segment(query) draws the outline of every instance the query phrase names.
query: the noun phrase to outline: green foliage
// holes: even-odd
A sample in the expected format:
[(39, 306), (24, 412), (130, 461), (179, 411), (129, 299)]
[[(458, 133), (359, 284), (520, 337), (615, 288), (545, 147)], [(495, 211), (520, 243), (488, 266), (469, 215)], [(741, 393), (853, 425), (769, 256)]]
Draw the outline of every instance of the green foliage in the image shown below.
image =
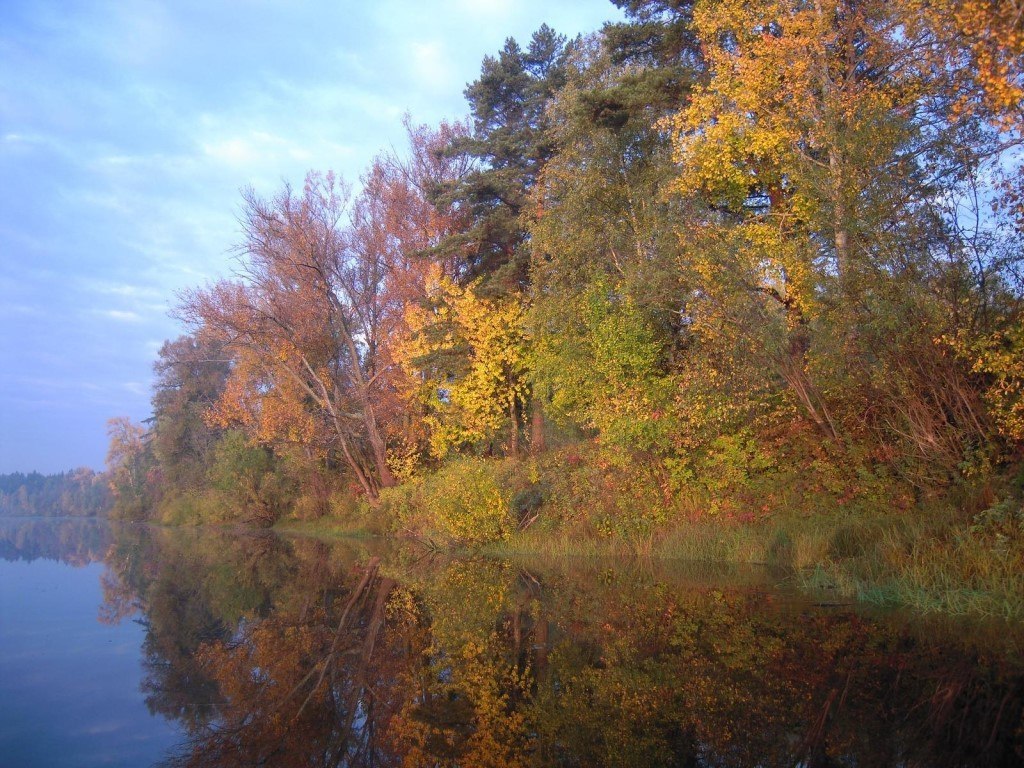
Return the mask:
[(242, 431), (228, 430), (217, 443), (208, 475), (212, 490), (216, 493), (216, 506), (219, 519), (226, 520), (240, 519), (266, 526), (272, 525), (283, 513), (292, 490), (287, 480), (277, 469), (273, 456), (268, 449), (252, 444)]
[(196, 526), (219, 519), (213, 494), (203, 494), (186, 491), (168, 492), (161, 500), (159, 506), (159, 522), (166, 525), (183, 526)]
[(163, 344), (154, 367), (156, 378), (152, 400), (154, 420), (151, 427), (153, 451), (163, 482), (173, 490), (199, 492), (205, 484), (205, 476), (219, 431), (205, 421), (206, 412), (223, 391), (229, 368), (227, 351), (218, 343), (191, 334)]
[(501, 539), (508, 535), (512, 524), (510, 516), (510, 494), (499, 482), (496, 463), (467, 460), (459, 460), (451, 463), (427, 480), (425, 498), (427, 509), (441, 535), (454, 542), (472, 544)]
[(723, 495), (730, 490), (742, 486), (748, 482), (754, 474), (770, 469), (774, 466), (774, 457), (768, 454), (763, 447), (751, 434), (741, 432), (733, 435), (721, 435), (712, 442), (702, 462), (703, 466), (699, 475), (705, 488), (711, 497)]
[(971, 534), (991, 540), (996, 548), (1005, 547), (1012, 542), (1024, 539), (1024, 506), (1019, 499), (1008, 497), (996, 503), (974, 516), (969, 529)]
[(649, 320), (631, 297), (617, 292), (599, 278), (587, 292), (570, 304), (569, 311), (573, 316), (567, 327), (538, 330), (534, 343), (535, 388), (550, 392), (550, 410), (553, 415), (570, 420), (600, 435), (602, 440), (614, 444), (648, 450), (668, 446), (674, 424), (664, 417), (671, 402), (673, 382), (662, 370), (663, 344), (656, 336)]
[(981, 394), (990, 407), (992, 418), (1001, 436), (1012, 445), (1024, 440), (1024, 329), (1020, 317), (1010, 316), (1005, 328), (980, 337), (972, 337), (963, 332), (953, 343), (958, 353), (970, 363), (973, 373), (983, 376), (984, 384)]

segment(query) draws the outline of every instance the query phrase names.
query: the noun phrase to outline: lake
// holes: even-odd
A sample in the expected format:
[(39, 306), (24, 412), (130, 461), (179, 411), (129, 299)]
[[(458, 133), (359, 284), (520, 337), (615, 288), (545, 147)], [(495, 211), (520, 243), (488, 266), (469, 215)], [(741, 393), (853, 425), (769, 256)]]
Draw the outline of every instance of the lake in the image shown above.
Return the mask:
[(0, 766), (21, 766), (136, 766), (152, 764), (181, 739), (178, 723), (150, 715), (141, 687), (144, 677), (140, 651), (146, 636), (145, 627), (136, 621), (101, 622), (103, 599), (102, 579), (107, 570), (103, 560), (112, 538), (107, 524), (87, 521), (0, 520)]
[(1024, 764), (1024, 634), (1018, 626), (874, 611), (791, 590), (786, 574), (761, 570), (631, 561), (558, 562), (449, 558), (414, 547), (363, 541), (328, 542), (249, 531), (177, 530), (65, 520), (0, 519), (0, 760), (3, 766), (601, 766), (992, 766)]

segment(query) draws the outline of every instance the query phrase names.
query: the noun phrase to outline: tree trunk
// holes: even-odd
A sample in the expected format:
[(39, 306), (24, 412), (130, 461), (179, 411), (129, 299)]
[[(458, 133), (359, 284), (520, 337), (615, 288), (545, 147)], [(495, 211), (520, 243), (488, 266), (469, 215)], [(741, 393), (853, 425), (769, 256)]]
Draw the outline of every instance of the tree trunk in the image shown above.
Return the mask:
[(839, 278), (839, 283), (846, 294), (850, 279), (849, 240), (847, 228), (847, 213), (843, 187), (843, 172), (841, 159), (838, 149), (833, 145), (829, 150), (829, 164), (832, 188), (833, 217), (833, 235), (836, 258), (836, 267)]
[[(827, 54), (823, 54), (816, 62), (822, 108), (819, 114), (824, 124), (824, 131), (827, 138), (830, 188), (828, 192), (832, 205), (832, 224), (837, 273), (844, 292), (848, 282), (849, 260), (849, 241), (847, 225), (848, 212), (845, 198), (846, 172), (839, 143), (843, 128), (837, 115), (842, 106), (843, 93), (842, 80), (838, 89), (830, 73)], [(835, 27), (836, 20), (827, 16), (820, 0), (816, 0), (814, 4), (821, 35)], [(851, 61), (847, 66), (854, 67)]]
[(822, 434), (831, 439), (837, 439), (838, 433), (822, 397), (805, 371), (806, 353), (809, 346), (809, 340), (804, 329), (798, 325), (798, 329), (791, 334), (788, 347), (779, 365), (779, 372)]
[(532, 455), (538, 455), (542, 453), (546, 450), (544, 431), (545, 422), (542, 404), (540, 398), (535, 396), (532, 401), (531, 406), (531, 425), (530, 446)]
[(387, 461), (387, 456), (385, 443), (376, 430), (376, 425), (374, 422), (373, 431), (370, 435), (370, 441), (374, 456), (374, 460), (380, 481), (380, 487), (384, 488), (397, 486), (396, 479), (391, 471)]
[(518, 410), (516, 398), (512, 398), (509, 405), (509, 416), (511, 423), (511, 432), (509, 448), (509, 455), (512, 457), (518, 457), (519, 451), (519, 437)]
[(348, 441), (339, 433), (340, 442), (346, 462), (353, 471), (356, 477), (371, 503), (376, 503), (378, 496), (377, 489), (364, 471), (360, 463), (353, 454), (348, 444)]
[(346, 323), (343, 324), (344, 341), (349, 351), (349, 364), (352, 378), (356, 385), (367, 439), (370, 444), (373, 461), (380, 487), (392, 487), (396, 485), (396, 480), (387, 463), (386, 444), (382, 437), (376, 420), (373, 400), (370, 393), (369, 383), (359, 361), (358, 349)]

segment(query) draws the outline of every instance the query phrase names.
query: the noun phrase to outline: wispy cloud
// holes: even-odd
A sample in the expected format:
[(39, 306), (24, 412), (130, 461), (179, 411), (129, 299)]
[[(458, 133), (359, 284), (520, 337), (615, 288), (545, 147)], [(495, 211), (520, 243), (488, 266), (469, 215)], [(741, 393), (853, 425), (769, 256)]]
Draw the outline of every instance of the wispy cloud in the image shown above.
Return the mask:
[(428, 42), (415, 42), (410, 46), (411, 54), (410, 76), (413, 81), (432, 90), (448, 89), (453, 79), (454, 71), (454, 66), (447, 50), (441, 41), (433, 40)]
[(41, 307), (37, 305), (32, 305), (0, 302), (0, 316), (30, 318), (39, 318), (46, 316), (46, 311)]
[(112, 309), (104, 309), (100, 310), (92, 310), (98, 315), (105, 318), (119, 322), (136, 323), (142, 320), (142, 316), (133, 311)]
[(16, 386), (35, 393), (78, 392), (86, 391), (95, 392), (102, 391), (104, 386), (93, 380), (60, 376), (56, 377), (42, 377), (34, 375), (6, 374), (0, 374), (0, 385), (5, 388)]
[(453, 4), (456, 12), (463, 15), (467, 18), (479, 21), (497, 22), (509, 19), (513, 15), (514, 5), (513, 0), (456, 0)]
[(157, 299), (163, 295), (159, 289), (153, 286), (103, 280), (87, 277), (80, 277), (78, 283), (82, 289), (105, 295), (110, 295), (135, 299)]

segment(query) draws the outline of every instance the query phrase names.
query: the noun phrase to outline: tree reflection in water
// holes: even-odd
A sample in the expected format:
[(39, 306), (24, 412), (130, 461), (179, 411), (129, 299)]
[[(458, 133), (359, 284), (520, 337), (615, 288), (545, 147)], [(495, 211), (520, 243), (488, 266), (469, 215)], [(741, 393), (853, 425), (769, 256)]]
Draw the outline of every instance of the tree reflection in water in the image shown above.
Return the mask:
[(1004, 626), (988, 640), (981, 628), (960, 624), (947, 634), (893, 617), (871, 617), (847, 608), (820, 608), (730, 580), (717, 588), (674, 574), (626, 567), (565, 569), (485, 560), (429, 561), (399, 550), (380, 557), (318, 542), (262, 536), (148, 532), (123, 530), (109, 552), (108, 614), (115, 618), (124, 602), (142, 605), (148, 632), (146, 692), (151, 709), (183, 723), (191, 738), (172, 763), (185, 766), (657, 766), (992, 766), (1024, 763), (1023, 692), (1019, 630)]
[(0, 517), (0, 560), (31, 562), (38, 559), (54, 560), (74, 567), (81, 567), (101, 560), (110, 545), (110, 528), (105, 521), (99, 521), (94, 518), (34, 518)]

